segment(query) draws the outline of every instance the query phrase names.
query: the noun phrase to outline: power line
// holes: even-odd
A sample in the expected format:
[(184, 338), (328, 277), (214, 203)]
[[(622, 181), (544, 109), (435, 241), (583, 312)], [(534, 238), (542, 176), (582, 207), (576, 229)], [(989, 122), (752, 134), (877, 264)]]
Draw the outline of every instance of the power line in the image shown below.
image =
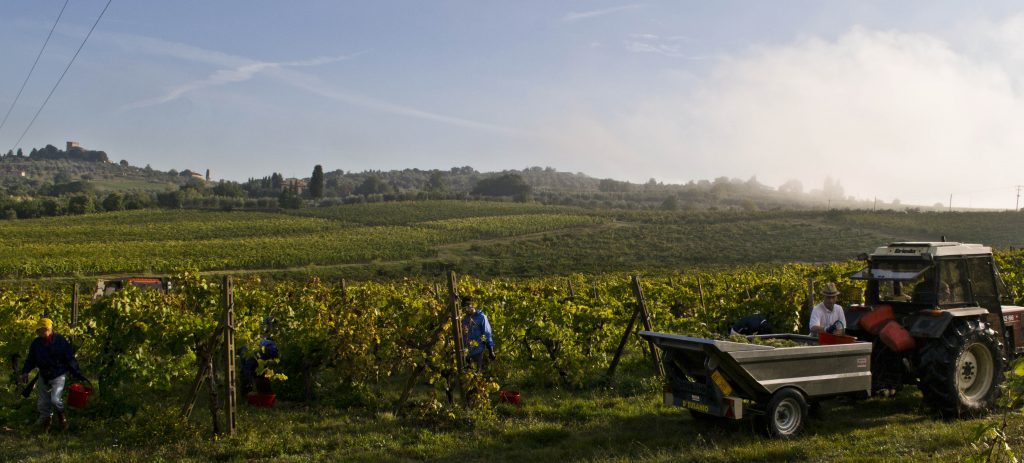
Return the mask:
[(88, 33), (62, 73), (58, 80), (53, 87), (32, 119), (15, 144), (15, 148), (20, 144), (22, 140), (34, 123), (39, 115), (46, 105), (81, 51), (105, 13), (112, 0), (108, 0), (105, 6), (90, 29)]
[(42, 47), (39, 52), (29, 72), (11, 104), (0, 125), (0, 129), (1, 131), (26, 86), (51, 37), (70, 0), (66, 0), (47, 36)]

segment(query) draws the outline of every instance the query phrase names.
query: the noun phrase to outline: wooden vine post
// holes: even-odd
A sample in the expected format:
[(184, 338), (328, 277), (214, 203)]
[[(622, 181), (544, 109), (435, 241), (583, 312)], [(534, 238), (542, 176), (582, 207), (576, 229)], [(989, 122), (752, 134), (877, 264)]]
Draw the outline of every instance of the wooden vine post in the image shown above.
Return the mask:
[[(204, 359), (206, 363), (207, 373), (209, 399), (208, 404), (212, 422), (212, 431), (214, 435), (218, 435), (222, 433), (219, 416), (220, 410), (220, 403), (217, 384), (216, 373), (216, 364), (212, 349), (216, 346), (211, 344), (211, 351), (205, 355)], [(214, 340), (218, 337), (214, 335)]]
[(622, 353), (631, 333), (633, 333), (633, 328), (639, 315), (639, 310), (634, 310), (626, 329), (624, 332), (606, 375), (610, 380), (613, 376), (616, 368), (620, 360)]
[(456, 385), (460, 396), (464, 396), (461, 377), (465, 369), (465, 362), (461, 318), (459, 312), (460, 302), (457, 287), (457, 279), (454, 271), (450, 271), (448, 275), (448, 308), (451, 321), (453, 341), (453, 351), (457, 370)]
[[(79, 318), (79, 283), (73, 284), (70, 327), (76, 326)], [(73, 351), (75, 351), (75, 347), (74, 345), (75, 341), (74, 336), (68, 336), (68, 341), (71, 346)]]
[(222, 323), (224, 327), (224, 342), (223, 346), (224, 364), (225, 398), (225, 411), (226, 425), (225, 430), (228, 435), (235, 435), (237, 420), (237, 390), (234, 334), (235, 336), (234, 319), (233, 286), (230, 276), (223, 276), (223, 304), (224, 308)]
[[(638, 276), (632, 276), (632, 289), (637, 302), (633, 313), (606, 374), (607, 378), (611, 379), (618, 364), (625, 346), (631, 334), (633, 334), (637, 319), (641, 320), (645, 330), (649, 331), (653, 331), (653, 327), (651, 317), (647, 307), (646, 302)], [(651, 356), (656, 370), (661, 377), (665, 377), (664, 368), (658, 357), (656, 347), (652, 341), (648, 341)]]
[[(634, 275), (632, 281), (633, 292), (637, 303), (637, 311), (640, 311), (641, 320), (646, 331), (653, 331), (651, 316), (646, 303), (639, 277)], [(651, 356), (656, 370), (661, 377), (665, 377), (664, 368), (659, 358), (657, 349), (653, 341), (648, 341)]]
[[(814, 285), (815, 281), (810, 276), (807, 280), (806, 310), (805, 313), (809, 315), (815, 305), (814, 300), (815, 300), (814, 289)], [(802, 315), (798, 319), (803, 320)]]
[(71, 325), (76, 326), (78, 321), (79, 315), (79, 297), (80, 285), (76, 282), (73, 287), (72, 301)]
[(698, 294), (701, 307), (703, 314), (706, 319), (707, 316), (707, 307), (705, 302), (704, 293), (701, 277), (699, 273), (697, 277), (698, 289)]
[[(183, 407), (182, 412), (183, 417), (188, 418), (191, 414), (193, 410), (200, 391), (203, 385), (211, 378), (213, 368), (212, 353), (216, 346), (216, 342), (221, 334), (223, 326), (219, 324), (212, 335), (198, 348), (197, 357), (198, 368), (196, 377), (190, 389), (189, 399)], [(218, 421), (215, 414), (214, 419), (215, 433), (218, 426)]]
[(811, 278), (807, 278), (807, 290), (806, 305), (808, 310), (813, 309), (814, 305), (814, 280)]
[[(222, 297), (223, 311), (217, 326), (209, 338), (197, 348), (197, 374), (190, 390), (189, 398), (182, 408), (182, 416), (186, 418), (190, 417), (203, 385), (208, 385), (209, 399), (208, 403), (211, 416), (212, 429), (214, 434), (225, 432), (230, 435), (234, 435), (237, 429), (237, 394), (236, 361), (234, 350), (234, 314), (233, 291), (230, 277), (224, 276), (222, 288)], [(222, 349), (223, 365), (225, 427), (222, 430), (220, 417), (221, 403), (217, 377), (216, 351), (218, 346)]]

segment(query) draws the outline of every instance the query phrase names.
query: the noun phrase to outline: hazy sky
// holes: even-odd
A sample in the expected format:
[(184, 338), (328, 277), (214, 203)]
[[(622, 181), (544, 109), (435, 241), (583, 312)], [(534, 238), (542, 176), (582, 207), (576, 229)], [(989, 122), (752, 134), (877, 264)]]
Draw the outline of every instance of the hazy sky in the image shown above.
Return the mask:
[[(316, 163), (328, 170), (474, 167), (482, 171), (541, 166), (627, 180), (676, 182), (721, 177), (756, 178), (771, 187), (798, 178), (807, 190), (819, 188), (827, 175), (839, 180), (849, 195), (930, 205), (953, 197), (954, 207), (1014, 208), (1017, 185), (1024, 183), (1024, 6), (1016, 2), (854, 1), (663, 1), (638, 2), (574, 1), (304, 1), (114, 0), (70, 71), (20, 145), (26, 149), (73, 140), (139, 166), (213, 171), (214, 177), (242, 180), (279, 171), (288, 176), (308, 176)], [(0, 3), (0, 118), (7, 111), (65, 0), (8, 0)], [(71, 0), (19, 102), (0, 131), (0, 151), (12, 148), (107, 1)]]

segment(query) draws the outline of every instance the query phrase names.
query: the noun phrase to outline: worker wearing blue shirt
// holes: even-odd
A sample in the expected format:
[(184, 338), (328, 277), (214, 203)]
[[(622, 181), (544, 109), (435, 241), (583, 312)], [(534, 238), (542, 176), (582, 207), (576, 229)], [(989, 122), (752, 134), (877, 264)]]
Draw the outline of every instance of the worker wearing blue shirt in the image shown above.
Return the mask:
[(259, 360), (265, 361), (281, 358), (276, 342), (269, 338), (270, 331), (276, 321), (272, 316), (266, 316), (260, 322), (260, 326), (263, 332), (260, 340), (254, 352), (250, 356), (245, 347), (239, 354), (242, 358), (241, 367), (242, 394), (248, 394), (255, 387), (257, 394), (272, 394), (270, 380), (259, 371)]
[(462, 298), (462, 304), (465, 314), (462, 320), (463, 338), (463, 346), (468, 350), (467, 363), (475, 366), (477, 373), (482, 372), (484, 351), (487, 351), (489, 360), (494, 360), (496, 357), (494, 353), (494, 344), (491, 326), (486, 315), (476, 305), (472, 296), (467, 295)]

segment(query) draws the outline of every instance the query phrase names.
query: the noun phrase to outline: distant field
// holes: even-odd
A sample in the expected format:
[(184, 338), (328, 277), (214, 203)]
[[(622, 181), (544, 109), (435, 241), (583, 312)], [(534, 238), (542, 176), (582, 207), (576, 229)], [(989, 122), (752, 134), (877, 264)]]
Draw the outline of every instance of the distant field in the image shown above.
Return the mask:
[(558, 213), (568, 215), (581, 215), (585, 212), (580, 209), (537, 204), (479, 201), (427, 201), (425, 202), (395, 202), (362, 204), (303, 209), (287, 212), (296, 216), (325, 218), (365, 225), (405, 225), (422, 222), (450, 219), (497, 216)]
[(1018, 212), (949, 212), (945, 213), (887, 213), (883, 214), (861, 213), (850, 213), (832, 214), (835, 224), (844, 228), (869, 230), (885, 235), (911, 239), (940, 240), (944, 235), (949, 241), (978, 242), (1003, 248), (1016, 247), (1024, 247), (1024, 213)]
[[(27, 278), (45, 276), (72, 276), (126, 272), (164, 273), (187, 264), (206, 270), (237, 270), (286, 269), (311, 265), (326, 266), (367, 264), (367, 270), (373, 262), (432, 258), (437, 252), (437, 246), (480, 239), (516, 236), (593, 225), (603, 219), (583, 215), (563, 214), (513, 214), (499, 218), (462, 212), (463, 218), (384, 226), (358, 224), (346, 221), (255, 212), (216, 212), (148, 210), (4, 222), (0, 223), (0, 273), (5, 278)], [(425, 214), (425, 218), (449, 217), (454, 214)], [(380, 213), (382, 221), (397, 222)], [(523, 212), (521, 207), (506, 212)]]
[(700, 213), (612, 211), (512, 203), (473, 201), (434, 201), (335, 206), (282, 213), (149, 210), (0, 222), (0, 279), (64, 277), (143, 272), (164, 273), (187, 264), (208, 271), (255, 271), (361, 277), (434, 273), (450, 268), (482, 276), (531, 276), (577, 272), (593, 273), (640, 270), (676, 270), (696, 266), (741, 265), (755, 263), (844, 261), (893, 240), (954, 240), (983, 243), (1002, 249), (1024, 246), (1024, 214), (1008, 212), (974, 213), (930, 213), (790, 211)]

